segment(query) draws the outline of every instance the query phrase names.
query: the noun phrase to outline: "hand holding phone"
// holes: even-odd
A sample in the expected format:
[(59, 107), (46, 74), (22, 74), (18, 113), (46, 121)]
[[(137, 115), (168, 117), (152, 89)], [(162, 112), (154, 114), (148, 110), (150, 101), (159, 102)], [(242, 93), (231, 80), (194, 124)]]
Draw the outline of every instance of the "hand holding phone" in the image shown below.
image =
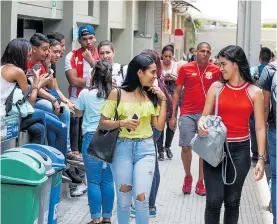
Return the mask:
[(28, 77), (35, 76), (34, 70), (37, 71), (42, 67), (38, 64), (36, 64), (27, 72), (26, 76)]
[(47, 74), (46, 78), (49, 77), (49, 76), (54, 74), (54, 70), (52, 69), (50, 69), (50, 70)]
[[(138, 120), (139, 120), (139, 116), (136, 114), (134, 114), (131, 119)], [(129, 129), (126, 130), (130, 133), (132, 131)]]

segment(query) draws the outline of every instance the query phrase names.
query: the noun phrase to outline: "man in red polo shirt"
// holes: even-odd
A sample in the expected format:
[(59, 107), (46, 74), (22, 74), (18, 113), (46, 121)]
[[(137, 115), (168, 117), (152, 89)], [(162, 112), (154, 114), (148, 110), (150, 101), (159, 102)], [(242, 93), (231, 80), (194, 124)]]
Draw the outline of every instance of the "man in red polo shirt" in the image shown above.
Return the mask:
[[(94, 28), (90, 25), (87, 24), (80, 27), (78, 33), (79, 38), (78, 40), (81, 46), (78, 50), (73, 50), (66, 55), (65, 62), (65, 72), (69, 85), (68, 91), (69, 93), (69, 100), (75, 103), (81, 90), (86, 87), (88, 79), (91, 75), (91, 72), (96, 62), (99, 58), (97, 48), (95, 48), (96, 37)], [(72, 151), (78, 154), (78, 150), (79, 146), (78, 141), (79, 137), (79, 133), (81, 122), (78, 117), (71, 116), (71, 125), (70, 129), (71, 135), (70, 141), (71, 140)]]
[[(191, 140), (195, 136), (197, 129), (197, 123), (202, 113), (204, 106), (207, 92), (212, 83), (220, 79), (220, 71), (219, 67), (208, 61), (211, 55), (211, 48), (209, 44), (203, 41), (202, 43), (198, 44), (196, 54), (196, 61), (183, 65), (179, 70), (176, 82), (176, 87), (172, 98), (173, 108), (173, 112), (175, 113), (183, 86), (184, 88), (184, 92), (179, 121), (179, 128), (180, 134), (179, 141), (179, 145), (182, 149), (181, 156), (184, 168), (186, 174), (182, 190), (184, 194), (191, 194), (192, 183), (193, 179), (191, 173), (192, 149), (190, 145)], [(200, 157), (199, 164), (199, 178), (196, 187), (196, 193), (200, 195), (205, 195), (206, 193), (203, 181), (203, 161)], [(173, 114), (170, 123), (171, 128), (176, 128), (176, 116)]]
[[(51, 68), (49, 46), (49, 39), (43, 34), (39, 33), (35, 33), (30, 39), (30, 43), (32, 44), (32, 51), (31, 58), (28, 62), (28, 70), (30, 70), (35, 64), (39, 64), (41, 68), (40, 73), (40, 75), (46, 74)], [(55, 97), (46, 91), (45, 89), (41, 88), (38, 95), (42, 98), (50, 101), (54, 107), (55, 111), (59, 111), (60, 110), (60, 106), (58, 102)]]

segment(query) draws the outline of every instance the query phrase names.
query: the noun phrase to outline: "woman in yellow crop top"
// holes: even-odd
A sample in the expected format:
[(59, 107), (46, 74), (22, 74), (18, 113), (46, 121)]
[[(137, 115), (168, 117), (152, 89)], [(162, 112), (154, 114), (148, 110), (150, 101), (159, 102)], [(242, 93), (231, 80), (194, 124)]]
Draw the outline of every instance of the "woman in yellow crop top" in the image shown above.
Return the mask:
[[(156, 159), (154, 142), (152, 136), (153, 134), (151, 124), (157, 129), (161, 131), (163, 130), (166, 118), (166, 97), (159, 87), (152, 87), (156, 77), (156, 65), (154, 61), (150, 56), (141, 54), (134, 57), (128, 66), (127, 75), (125, 80), (121, 88), (121, 99), (118, 108), (119, 121), (114, 121), (110, 119), (114, 117), (117, 97), (117, 89), (112, 91), (100, 112), (102, 116), (98, 127), (105, 130), (111, 130), (121, 126), (122, 130), (119, 135), (113, 161), (111, 166), (116, 188), (117, 198), (117, 203), (118, 223), (123, 224), (129, 224), (129, 219), (131, 202), (133, 194), (136, 208), (136, 224), (145, 224), (149, 223), (149, 200)], [(131, 119), (135, 113), (139, 119)]]

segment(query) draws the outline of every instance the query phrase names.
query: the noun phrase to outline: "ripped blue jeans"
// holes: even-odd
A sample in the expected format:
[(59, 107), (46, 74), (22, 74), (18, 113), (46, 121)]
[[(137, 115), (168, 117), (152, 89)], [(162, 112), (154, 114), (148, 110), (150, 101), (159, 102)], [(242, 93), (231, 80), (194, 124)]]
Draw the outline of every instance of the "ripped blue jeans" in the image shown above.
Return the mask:
[(132, 197), (134, 197), (136, 212), (136, 224), (145, 224), (149, 223), (149, 199), (152, 183), (155, 167), (155, 162), (156, 158), (154, 142), (152, 137), (145, 139), (126, 139), (118, 138), (113, 161), (111, 165), (113, 175), (116, 188), (117, 200), (117, 209), (118, 223), (123, 224), (128, 224), (130, 217), (130, 209), (132, 201)]

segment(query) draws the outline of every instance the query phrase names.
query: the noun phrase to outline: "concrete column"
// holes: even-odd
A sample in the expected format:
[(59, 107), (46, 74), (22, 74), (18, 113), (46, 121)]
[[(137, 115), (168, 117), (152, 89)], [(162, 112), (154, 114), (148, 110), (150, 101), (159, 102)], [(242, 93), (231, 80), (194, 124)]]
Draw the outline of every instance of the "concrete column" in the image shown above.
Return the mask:
[(147, 12), (146, 19), (146, 34), (150, 34), (153, 37), (155, 33), (154, 30), (154, 1), (146, 1)]
[(161, 52), (162, 44), (162, 22), (163, 22), (162, 18), (163, 12), (163, 2), (161, 1), (156, 0), (154, 3), (154, 21), (155, 33), (157, 33), (158, 37), (158, 42), (156, 43), (154, 43), (154, 50), (160, 53)]
[(127, 17), (126, 24), (126, 28), (122, 30), (114, 30), (114, 35), (116, 35), (115, 46), (116, 46), (116, 50), (115, 61), (119, 63), (125, 63), (123, 64), (129, 63), (132, 58), (133, 58), (134, 34), (134, 2), (132, 1), (126, 1), (126, 19)]
[(250, 66), (254, 66), (259, 64), (259, 57), (261, 38), (261, 0), (255, 1), (238, 1), (238, 13), (237, 36), (237, 45), (243, 48), (248, 59)]
[(73, 26), (75, 25), (76, 21), (76, 14), (74, 8), (74, 4), (78, 4), (78, 2), (70, 1), (63, 1), (63, 18), (61, 21), (49, 20), (45, 20), (44, 23), (44, 33), (51, 32), (56, 32), (54, 31), (60, 32), (65, 35), (66, 48), (65, 53), (63, 57), (57, 65), (57, 78), (59, 86), (59, 87), (63, 93), (67, 96), (68, 96), (68, 82), (65, 75), (64, 68), (65, 57), (70, 50), (75, 49), (76, 42), (77, 41), (73, 42)]
[(1, 55), (3, 54), (5, 49), (8, 44), (12, 39), (17, 38), (17, 12), (18, 2), (16, 1), (1, 1)]
[(100, 18), (99, 20), (100, 24), (99, 25), (96, 29), (96, 35), (97, 41), (98, 43), (103, 40), (110, 40), (110, 35), (109, 18), (109, 1), (100, 1)]

